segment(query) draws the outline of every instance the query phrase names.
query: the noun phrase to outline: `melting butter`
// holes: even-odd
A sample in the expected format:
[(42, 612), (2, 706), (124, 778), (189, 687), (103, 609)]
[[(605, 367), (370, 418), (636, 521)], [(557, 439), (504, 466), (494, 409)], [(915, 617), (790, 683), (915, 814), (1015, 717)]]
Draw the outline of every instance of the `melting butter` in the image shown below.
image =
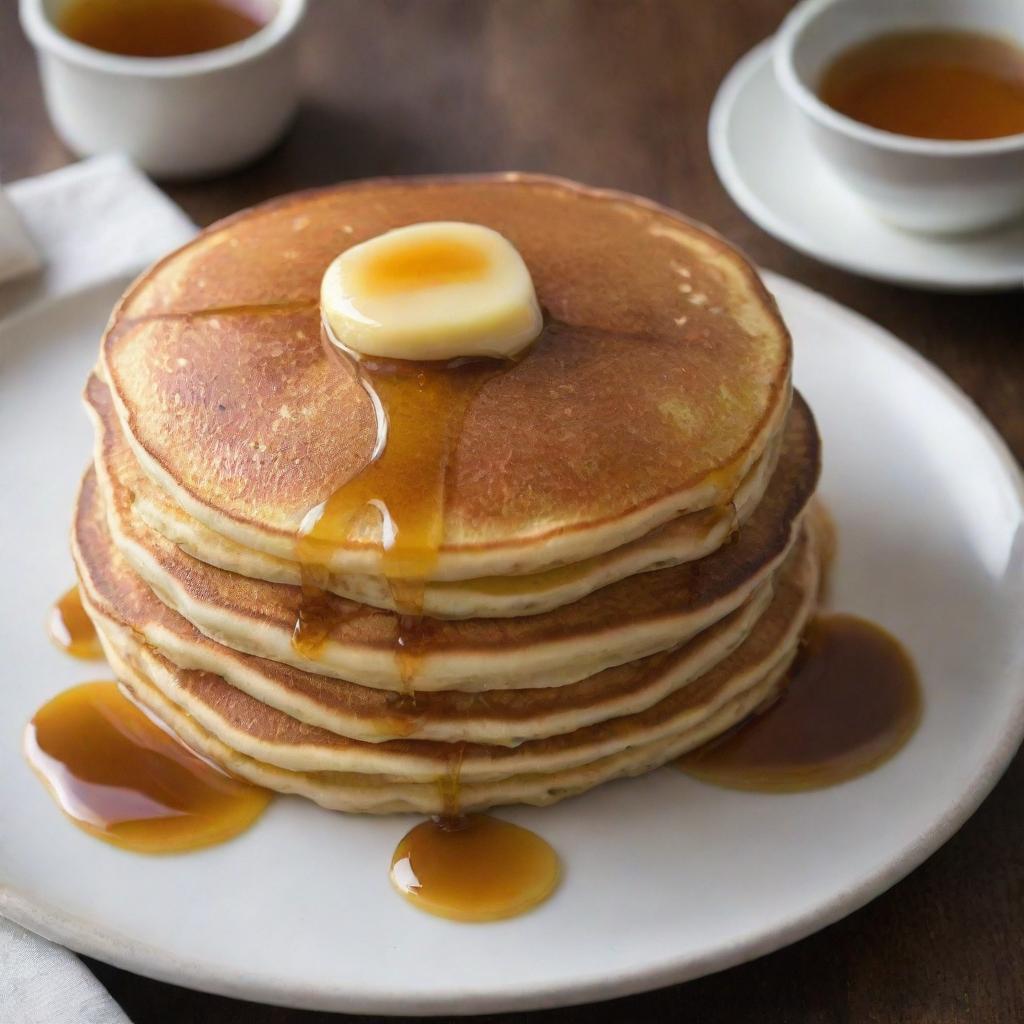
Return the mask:
[(482, 225), (458, 222), (427, 222), (395, 229), (353, 247), (334, 259), (324, 274), (321, 287), (321, 311), (336, 344), (360, 356), (417, 361), (449, 360), (464, 357), (511, 358), (537, 338), (542, 328), (542, 317), (530, 274), (518, 250), (499, 233)]

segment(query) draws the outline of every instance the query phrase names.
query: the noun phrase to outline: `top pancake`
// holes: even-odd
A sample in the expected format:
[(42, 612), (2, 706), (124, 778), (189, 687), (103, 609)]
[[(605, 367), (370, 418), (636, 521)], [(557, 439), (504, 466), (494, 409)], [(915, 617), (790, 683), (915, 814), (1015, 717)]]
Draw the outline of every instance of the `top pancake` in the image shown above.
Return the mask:
[[(634, 198), (537, 176), (366, 182), (290, 197), (244, 212), (215, 226), (141, 277), (118, 305), (103, 341), (102, 362), (122, 425), (143, 468), (190, 516), (242, 544), (281, 558), (295, 558), (295, 537), (305, 516), (368, 463), (376, 434), (372, 403), (350, 370), (322, 348), (317, 300), (322, 273), (338, 252), (386, 230), (420, 221), (461, 219), (499, 230), (520, 250), (533, 277), (547, 326), (524, 360), (484, 385), (467, 412), (446, 479), (444, 539), (432, 578), (440, 580), (531, 572), (612, 550), (684, 512), (726, 504), (783, 422), (789, 401), (790, 341), (773, 302), (743, 258), (716, 237), (664, 209)], [(378, 539), (370, 529), (349, 539), (325, 559), (336, 572), (375, 573), (380, 570)]]

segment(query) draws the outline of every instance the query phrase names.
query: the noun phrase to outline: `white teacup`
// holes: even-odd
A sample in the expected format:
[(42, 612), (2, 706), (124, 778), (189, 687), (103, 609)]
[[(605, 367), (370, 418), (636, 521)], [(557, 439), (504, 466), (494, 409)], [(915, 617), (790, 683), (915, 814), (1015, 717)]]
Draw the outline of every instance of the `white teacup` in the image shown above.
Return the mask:
[(295, 30), (305, 11), (306, 0), (257, 0), (268, 21), (258, 32), (240, 42), (217, 49), (176, 57), (131, 57), (98, 50), (70, 39), (56, 27), (55, 19), (66, 0), (20, 0), (21, 24), (37, 51), (46, 103), (54, 128), (69, 148), (83, 156), (112, 151), (127, 153), (142, 168), (156, 177), (175, 178), (213, 175), (248, 162), (273, 145), (288, 126), (297, 105)]
[(1024, 211), (1024, 134), (975, 141), (937, 140), (905, 136), (870, 127), (835, 111), (819, 99), (815, 91), (824, 71), (846, 48), (877, 36), (903, 30), (968, 30), (1012, 39), (1024, 46), (1024, 0), (804, 0), (787, 16), (776, 37), (774, 60), (776, 75), (787, 98), (795, 106), (813, 144), (846, 185), (884, 220), (905, 229), (930, 233), (958, 233), (992, 226)]

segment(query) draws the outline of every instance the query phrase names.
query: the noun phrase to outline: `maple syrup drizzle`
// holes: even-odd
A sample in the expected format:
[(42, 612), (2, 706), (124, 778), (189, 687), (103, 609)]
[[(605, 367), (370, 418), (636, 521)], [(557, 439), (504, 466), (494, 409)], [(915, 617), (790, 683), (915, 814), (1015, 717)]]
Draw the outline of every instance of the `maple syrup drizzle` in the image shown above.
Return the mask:
[(831, 604), (833, 575), (838, 546), (838, 531), (834, 518), (825, 503), (819, 499), (814, 499), (808, 514), (814, 518), (814, 531), (820, 567), (819, 571), (818, 598), (819, 607), (827, 607)]
[(922, 713), (922, 696), (914, 663), (899, 642), (881, 627), (852, 615), (828, 613), (810, 624), (801, 650), (777, 699), (723, 736), (679, 759), (678, 766), (697, 779), (729, 788), (770, 792), (800, 791), (834, 785), (870, 771), (898, 753), (915, 731)]
[[(303, 597), (293, 636), (294, 648), (315, 661), (336, 623), (335, 603), (325, 594), (327, 573), (324, 566), (330, 552), (347, 543), (371, 515), (375, 518), (381, 540), (381, 568), (398, 615), (394, 651), (404, 689), (411, 694), (420, 663), (431, 643), (431, 620), (423, 615), (425, 588), (437, 564), (444, 533), (444, 512), (448, 466), (457, 448), (464, 418), (474, 398), (487, 381), (511, 368), (514, 361), (484, 358), (431, 362), (347, 356), (343, 339), (334, 339), (325, 323), (324, 345), (333, 358), (346, 359), (372, 401), (377, 420), (377, 439), (368, 464), (305, 517), (296, 545), (296, 557), (303, 569)], [(464, 281), (487, 271), (488, 259), (471, 246), (434, 242), (389, 255), (371, 268), (373, 279), (361, 282), (363, 290), (377, 293), (417, 285)]]
[(71, 656), (83, 660), (102, 660), (104, 655), (94, 626), (83, 606), (79, 589), (77, 584), (68, 590), (51, 608), (47, 624), (48, 635), (57, 647)]
[(454, 743), (448, 755), (445, 771), (437, 782), (442, 807), (441, 818), (451, 824), (456, 823), (462, 817), (461, 806), (461, 774), (465, 753), (465, 742)]
[(130, 56), (159, 58), (203, 52), (239, 42), (260, 30), (267, 20), (259, 5), (242, 0), (101, 0), (72, 0), (62, 6), (56, 20), (58, 28), (70, 38), (99, 50)]
[(381, 535), (381, 567), (398, 614), (395, 650), (402, 682), (410, 689), (420, 660), (430, 641), (430, 621), (422, 615), (426, 583), (436, 565), (444, 531), (444, 509), (447, 469), (458, 443), (465, 414), (482, 385), (512, 364), (494, 359), (439, 364), (360, 359), (354, 368), (382, 411), (374, 457), (362, 471), (338, 489), (308, 516), (297, 544), (297, 559), (303, 567), (303, 599), (292, 641), (299, 651), (314, 659), (337, 622), (335, 603), (324, 592), (323, 553), (344, 544), (369, 515), (376, 516)]
[(411, 736), (416, 732), (422, 721), (422, 715), (417, 703), (415, 691), (391, 691), (387, 695), (388, 714), (379, 721), (378, 729), (381, 735), (387, 738), (402, 738)]
[(464, 744), (457, 744), (449, 757), (445, 772), (438, 781), (443, 814), (418, 824), (401, 839), (392, 857), (390, 879), (399, 893), (420, 910), (442, 917), (463, 922), (487, 922), (520, 915), (547, 899), (557, 886), (562, 872), (559, 859), (552, 846), (534, 832), (486, 814), (461, 814), (459, 796)]
[(504, 596), (541, 594), (553, 589), (573, 583), (586, 577), (591, 570), (601, 562), (599, 556), (564, 565), (556, 566), (533, 573), (517, 575), (481, 577), (460, 581), (433, 583), (436, 588), (466, 590), (481, 594), (496, 596)]
[(99, 681), (81, 684), (57, 695), (38, 710), (24, 732), (25, 757), (67, 817), (85, 831), (113, 845), (143, 853), (180, 852), (227, 841), (250, 826), (261, 815), (272, 794), (234, 779), (196, 754), (128, 697), (116, 682)]
[(955, 31), (906, 31), (884, 35), (854, 46), (844, 52), (826, 69), (819, 88), (820, 99), (836, 110), (869, 126), (909, 136), (938, 139), (971, 140), (1001, 137), (1024, 132), (1024, 50), (1010, 40), (978, 33)]

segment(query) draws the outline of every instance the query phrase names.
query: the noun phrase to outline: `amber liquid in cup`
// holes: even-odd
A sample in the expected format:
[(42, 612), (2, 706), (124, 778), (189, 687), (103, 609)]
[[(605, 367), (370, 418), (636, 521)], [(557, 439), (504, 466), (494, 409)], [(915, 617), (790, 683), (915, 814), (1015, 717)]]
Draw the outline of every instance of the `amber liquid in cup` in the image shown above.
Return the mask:
[(871, 127), (913, 137), (953, 140), (979, 140), (1024, 133), (1024, 50), (1009, 40), (973, 32), (951, 31), (910, 31), (888, 34), (848, 48), (828, 67), (820, 82), (819, 97), (833, 109)]
[(57, 16), (57, 27), (70, 38), (93, 48), (122, 55), (140, 57), (173, 57), (217, 49), (243, 40), (259, 31), (267, 22), (267, 10), (244, 0), (70, 0)]

